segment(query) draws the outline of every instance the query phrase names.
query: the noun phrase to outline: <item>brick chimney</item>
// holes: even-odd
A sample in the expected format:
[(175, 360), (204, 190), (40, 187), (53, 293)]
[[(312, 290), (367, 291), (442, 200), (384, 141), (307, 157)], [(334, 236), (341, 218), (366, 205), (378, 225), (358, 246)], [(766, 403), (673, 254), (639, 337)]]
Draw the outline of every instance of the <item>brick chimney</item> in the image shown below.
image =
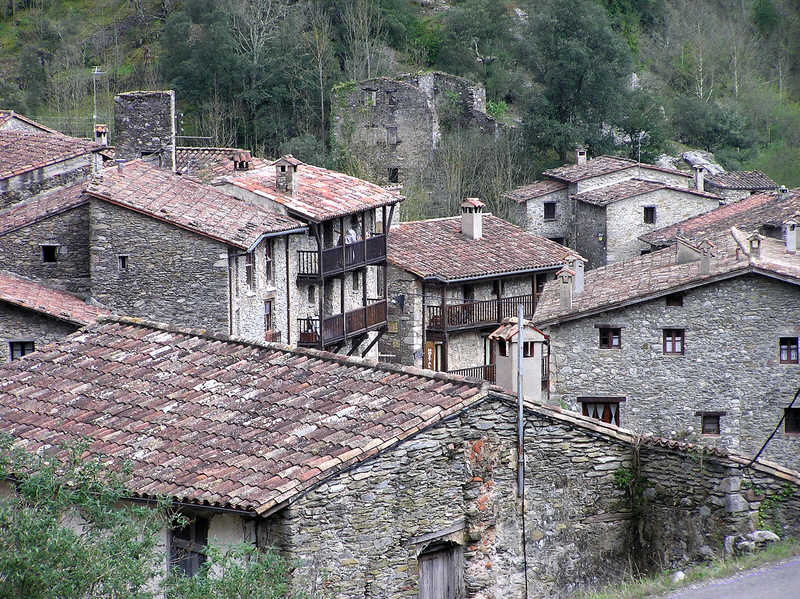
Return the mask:
[(795, 214), (784, 222), (784, 238), (786, 251), (793, 254), (797, 252), (798, 246), (800, 243), (800, 214)]
[(472, 240), (480, 240), (482, 237), (482, 223), (483, 209), (486, 205), (477, 198), (467, 198), (461, 204), (461, 231), (463, 235)]
[(108, 126), (105, 124), (96, 124), (94, 127), (94, 142), (103, 146), (108, 146)]
[(587, 161), (587, 150), (582, 147), (576, 147), (576, 164), (579, 165), (585, 164)]
[(557, 274), (559, 282), (560, 308), (564, 310), (571, 310), (573, 297), (575, 272), (565, 265)]
[(291, 155), (285, 155), (273, 163), (276, 169), (276, 189), (283, 192), (293, 194), (296, 192), (298, 184), (298, 175), (297, 171), (302, 162), (298, 160)]
[(702, 164), (694, 165), (695, 175), (694, 179), (695, 183), (695, 187), (697, 191), (702, 192), (704, 191), (704, 178), (705, 168)]

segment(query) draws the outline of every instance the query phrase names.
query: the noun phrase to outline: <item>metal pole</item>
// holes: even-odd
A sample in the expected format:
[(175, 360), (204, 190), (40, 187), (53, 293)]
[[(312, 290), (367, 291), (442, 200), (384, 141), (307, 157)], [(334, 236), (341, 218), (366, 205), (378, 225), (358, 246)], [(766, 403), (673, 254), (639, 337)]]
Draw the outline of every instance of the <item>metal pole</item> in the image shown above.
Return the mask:
[(524, 332), (524, 308), (522, 302), (518, 306), (518, 340), (517, 363), (517, 384), (518, 406), (517, 438), (518, 446), (518, 474), (517, 478), (518, 486), (518, 493), (521, 498), (524, 491), (523, 475), (524, 477), (524, 455), (523, 410), (523, 366)]

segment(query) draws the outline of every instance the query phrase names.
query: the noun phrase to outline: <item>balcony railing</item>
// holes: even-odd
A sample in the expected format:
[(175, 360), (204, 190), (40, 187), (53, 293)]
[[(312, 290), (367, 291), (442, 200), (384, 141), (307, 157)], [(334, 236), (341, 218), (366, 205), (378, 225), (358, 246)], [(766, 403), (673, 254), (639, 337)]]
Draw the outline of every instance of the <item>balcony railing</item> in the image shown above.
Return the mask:
[(474, 328), (500, 323), (504, 318), (516, 316), (519, 303), (523, 304), (524, 314), (526, 318), (532, 317), (535, 309), (535, 298), (533, 294), (527, 295), (488, 300), (446, 305), (446, 314), (444, 314), (441, 306), (428, 306), (428, 317), (427, 328), (431, 330), (448, 330)]
[(495, 382), (495, 377), (496, 373), (495, 368), (495, 364), (485, 365), (453, 370), (448, 371), (449, 374), (455, 374), (474, 379), (487, 381), (493, 383)]
[(274, 342), (281, 343), (281, 330), (265, 330), (265, 341), (270, 342)]
[(341, 245), (322, 250), (321, 254), (322, 268), (320, 273), (320, 252), (313, 250), (298, 250), (298, 276), (309, 277), (323, 277), (338, 274), (345, 271), (384, 261), (386, 257), (386, 234), (372, 234), (368, 239), (349, 244)]
[[(322, 320), (322, 340), (324, 345), (337, 342), (351, 338), (386, 324), (387, 308), (386, 300), (380, 300), (367, 306), (354, 309), (344, 313), (327, 317)], [(298, 322), (299, 332), (299, 344), (306, 346), (320, 346), (320, 318), (299, 318)]]

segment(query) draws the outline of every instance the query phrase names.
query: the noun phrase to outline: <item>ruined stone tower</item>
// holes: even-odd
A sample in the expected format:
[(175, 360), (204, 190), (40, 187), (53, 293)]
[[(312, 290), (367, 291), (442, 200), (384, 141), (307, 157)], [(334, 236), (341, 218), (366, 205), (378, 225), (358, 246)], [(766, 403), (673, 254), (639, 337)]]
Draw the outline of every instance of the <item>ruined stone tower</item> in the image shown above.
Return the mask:
[(174, 90), (165, 91), (136, 91), (123, 93), (116, 96), (114, 102), (115, 134), (113, 142), (117, 159), (130, 160), (150, 156), (164, 168), (175, 171), (176, 165), (175, 157), (176, 115)]

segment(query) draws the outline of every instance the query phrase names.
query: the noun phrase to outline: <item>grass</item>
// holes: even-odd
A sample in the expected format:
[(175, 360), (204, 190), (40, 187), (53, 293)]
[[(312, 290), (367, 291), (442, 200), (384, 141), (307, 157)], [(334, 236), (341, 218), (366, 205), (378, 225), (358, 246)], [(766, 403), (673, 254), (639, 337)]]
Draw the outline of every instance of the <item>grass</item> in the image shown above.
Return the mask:
[(573, 596), (573, 599), (640, 599), (660, 595), (684, 587), (701, 582), (724, 578), (742, 571), (788, 559), (800, 555), (800, 542), (793, 540), (786, 540), (768, 546), (760, 551), (734, 558), (718, 558), (709, 563), (692, 567), (685, 570), (685, 579), (677, 584), (671, 581), (671, 572), (664, 572), (651, 576), (631, 579), (621, 583), (607, 586), (595, 591), (586, 591)]

